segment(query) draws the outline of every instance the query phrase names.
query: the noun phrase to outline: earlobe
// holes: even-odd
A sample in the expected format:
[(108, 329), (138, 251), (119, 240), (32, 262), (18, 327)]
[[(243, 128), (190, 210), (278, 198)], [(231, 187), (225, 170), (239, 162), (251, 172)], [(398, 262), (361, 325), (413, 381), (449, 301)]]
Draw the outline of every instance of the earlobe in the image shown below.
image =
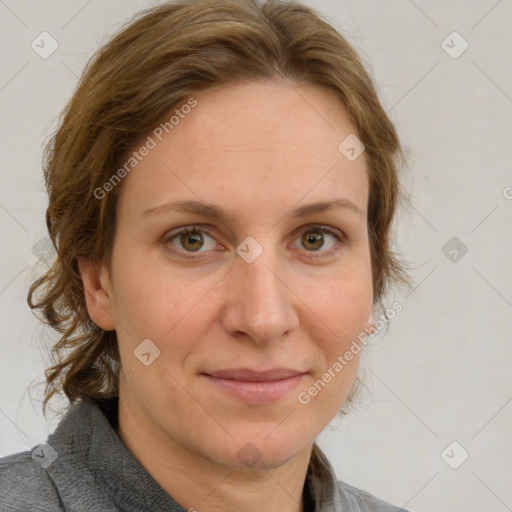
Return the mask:
[(94, 263), (88, 260), (83, 259), (78, 262), (79, 271), (82, 279), (86, 303), (90, 318), (96, 325), (105, 330), (115, 330), (115, 324), (112, 312), (111, 290), (108, 276), (100, 264)]

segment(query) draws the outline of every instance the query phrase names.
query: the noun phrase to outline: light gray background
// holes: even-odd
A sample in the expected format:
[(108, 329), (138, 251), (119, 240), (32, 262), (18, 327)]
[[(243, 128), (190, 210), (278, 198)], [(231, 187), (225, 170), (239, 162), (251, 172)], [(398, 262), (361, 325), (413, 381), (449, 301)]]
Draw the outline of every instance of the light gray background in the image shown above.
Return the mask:
[[(365, 361), (368, 377), (362, 405), (341, 423), (337, 421), (321, 435), (320, 444), (326, 450), (340, 479), (369, 491), (386, 500), (414, 511), (512, 511), (512, 445), (511, 441), (512, 393), (510, 364), (512, 360), (511, 169), (512, 59), (512, 1), (451, 1), (311, 0), (304, 2), (317, 8), (352, 41), (368, 62), (384, 104), (399, 129), (402, 140), (411, 149), (407, 185), (412, 191), (415, 207), (401, 216), (397, 245), (414, 266), (415, 292), (396, 296), (405, 306), (392, 322), (387, 336), (374, 341)], [(26, 387), (43, 379), (48, 347), (56, 339), (33, 318), (25, 301), (29, 282), (45, 268), (33, 252), (33, 246), (46, 235), (44, 217), (46, 203), (41, 172), (42, 143), (56, 126), (57, 116), (72, 92), (87, 58), (122, 23), (138, 10), (155, 4), (147, 1), (0, 1), (0, 17), (2, 60), (0, 86), (2, 164), (0, 198), (1, 253), (0, 282), (1, 346), (0, 389), (0, 456), (29, 449), (43, 440), (59, 421), (56, 415), (46, 423), (40, 410), (41, 386), (29, 394)], [(44, 60), (30, 46), (43, 30), (50, 33), (60, 47)], [(440, 45), (455, 30), (470, 46), (456, 59), (447, 54)], [(452, 55), (462, 50), (464, 42), (451, 35), (444, 44)], [(457, 237), (468, 250), (462, 257), (461, 246), (441, 250), (452, 237)], [(458, 469), (452, 469), (464, 454), (464, 449), (470, 456)], [(459, 443), (456, 447), (440, 455), (452, 441)]]

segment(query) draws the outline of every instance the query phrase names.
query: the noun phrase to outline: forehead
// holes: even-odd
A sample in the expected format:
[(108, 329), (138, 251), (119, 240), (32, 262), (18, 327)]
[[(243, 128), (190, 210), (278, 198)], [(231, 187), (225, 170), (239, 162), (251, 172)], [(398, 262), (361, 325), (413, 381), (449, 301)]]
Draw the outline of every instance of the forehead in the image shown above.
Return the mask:
[(150, 208), (157, 203), (182, 197), (234, 203), (241, 200), (264, 205), (266, 201), (287, 206), (291, 202), (295, 203), (307, 193), (310, 199), (325, 199), (342, 191), (365, 208), (368, 187), (364, 154), (355, 161), (349, 161), (338, 149), (339, 144), (355, 131), (344, 106), (329, 92), (317, 86), (291, 84), (283, 82), (257, 82), (223, 86), (194, 96), (197, 104), (185, 114), (174, 118), (175, 124), (158, 138), (151, 134), (157, 145), (142, 159), (123, 185), (127, 189), (121, 196), (128, 196), (130, 201), (140, 203), (139, 211)]
[(271, 154), (287, 154), (291, 152), (298, 152), (304, 155), (316, 153), (316, 157), (327, 161), (337, 157), (339, 141), (355, 131), (344, 106), (327, 90), (314, 85), (301, 85), (284, 82), (269, 81), (265, 82), (243, 83), (224, 86), (197, 96), (198, 106), (183, 121), (179, 129), (173, 130), (178, 137), (182, 136), (182, 149), (192, 151), (191, 158), (204, 150), (216, 153), (219, 157), (223, 153), (232, 149), (241, 153), (241, 150)]

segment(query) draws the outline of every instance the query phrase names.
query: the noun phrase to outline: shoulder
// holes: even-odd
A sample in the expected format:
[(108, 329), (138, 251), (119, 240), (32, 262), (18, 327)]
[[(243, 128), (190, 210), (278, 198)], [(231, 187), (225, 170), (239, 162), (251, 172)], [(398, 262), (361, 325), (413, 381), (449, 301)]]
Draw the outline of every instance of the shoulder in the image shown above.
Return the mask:
[(341, 501), (349, 505), (349, 510), (364, 512), (407, 512), (407, 510), (390, 504), (361, 489), (352, 486), (344, 482), (338, 481), (338, 488)]
[(61, 505), (59, 497), (51, 479), (43, 467), (32, 458), (31, 452), (26, 451), (0, 458), (0, 508), (1, 512), (42, 511), (55, 511), (64, 510)]

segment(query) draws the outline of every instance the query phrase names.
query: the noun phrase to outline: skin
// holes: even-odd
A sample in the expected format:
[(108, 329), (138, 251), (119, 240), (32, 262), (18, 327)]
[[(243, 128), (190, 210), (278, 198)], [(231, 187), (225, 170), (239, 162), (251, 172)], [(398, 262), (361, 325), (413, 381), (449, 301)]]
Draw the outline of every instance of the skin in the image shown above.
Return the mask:
[[(117, 330), (121, 359), (118, 435), (155, 480), (185, 508), (205, 512), (217, 510), (301, 512), (302, 492), (313, 441), (342, 407), (357, 374), (358, 354), (305, 406), (296, 397), (314, 384), (369, 324), (373, 295), (367, 221), (368, 181), (365, 153), (351, 163), (338, 149), (339, 142), (355, 131), (342, 104), (332, 95), (319, 87), (266, 81), (225, 86), (195, 96), (199, 104), (151, 151), (123, 181), (119, 199), (111, 268), (81, 260), (80, 265), (90, 318), (104, 330)], [(241, 367), (260, 369), (285, 367), (307, 372), (293, 392), (273, 402), (251, 405), (227, 393), (203, 377), (202, 372)], [(230, 211), (224, 220), (166, 209), (144, 213), (168, 202), (188, 199), (213, 203)], [(303, 205), (341, 198), (351, 202), (359, 212), (344, 206), (294, 219), (291, 212)], [(264, 250), (251, 264), (237, 254), (236, 247), (250, 235)], [(143, 339), (150, 339), (161, 353), (148, 367), (133, 354)], [(175, 234), (176, 228), (198, 225), (209, 230), (191, 245)], [(250, 467), (236, 454), (250, 441), (262, 456)], [(316, 243), (308, 242), (319, 224), (344, 234), (341, 242), (327, 233)]]

